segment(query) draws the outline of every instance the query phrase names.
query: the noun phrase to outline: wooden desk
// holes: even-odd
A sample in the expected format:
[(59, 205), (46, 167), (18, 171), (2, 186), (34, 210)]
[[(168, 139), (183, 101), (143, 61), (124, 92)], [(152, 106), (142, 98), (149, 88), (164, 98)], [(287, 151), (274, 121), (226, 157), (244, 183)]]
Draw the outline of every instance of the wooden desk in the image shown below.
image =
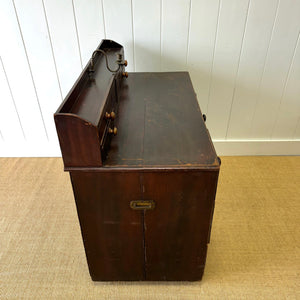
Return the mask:
[[(70, 173), (90, 273), (93, 280), (200, 280), (203, 274), (211, 227), (220, 162), (215, 152), (194, 92), (188, 72), (154, 73), (129, 73), (127, 79), (124, 75), (125, 67), (113, 74), (107, 70), (103, 54), (99, 53), (95, 60), (95, 72), (91, 75), (88, 65), (54, 116), (56, 124), (66, 171)], [(123, 53), (123, 47), (115, 42), (104, 40), (98, 47), (107, 53), (110, 65), (114, 65), (116, 53)]]

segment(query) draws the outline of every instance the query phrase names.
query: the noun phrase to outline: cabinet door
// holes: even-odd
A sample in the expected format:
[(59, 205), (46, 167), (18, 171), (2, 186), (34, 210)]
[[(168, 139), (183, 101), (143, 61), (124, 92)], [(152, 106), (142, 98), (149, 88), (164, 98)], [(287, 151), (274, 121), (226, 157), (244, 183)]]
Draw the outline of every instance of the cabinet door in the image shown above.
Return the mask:
[(132, 173), (102, 172), (104, 173), (92, 172), (79, 172), (71, 171), (71, 177), (84, 244), (90, 273), (93, 280), (144, 280), (144, 255), (143, 232), (143, 221), (141, 212), (134, 211), (130, 208), (129, 204), (132, 199), (140, 199), (141, 195), (139, 174)]
[(176, 171), (172, 172), (156, 172), (143, 174), (144, 192), (144, 199), (154, 200), (156, 205), (154, 210), (144, 210), (145, 251), (146, 255), (145, 265), (146, 275), (146, 280), (197, 280), (201, 279), (204, 269), (210, 225), (215, 195), (218, 176), (218, 172), (204, 171)]

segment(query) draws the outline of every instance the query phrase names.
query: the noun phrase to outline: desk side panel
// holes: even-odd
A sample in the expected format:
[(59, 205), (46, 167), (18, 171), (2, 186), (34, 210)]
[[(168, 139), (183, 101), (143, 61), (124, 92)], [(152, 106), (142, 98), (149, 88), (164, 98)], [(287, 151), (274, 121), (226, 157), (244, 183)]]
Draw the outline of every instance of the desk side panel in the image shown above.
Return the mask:
[[(219, 170), (210, 171), (206, 170), (156, 171), (102, 171), (71, 171), (71, 177), (90, 274), (93, 280), (105, 281), (114, 280), (187, 281), (201, 280), (204, 270), (213, 212)], [(135, 210), (130, 207), (131, 200), (139, 201), (150, 200), (155, 201), (155, 208), (151, 210)]]
[(99, 135), (98, 128), (90, 123), (79, 118), (77, 116), (65, 114), (56, 114), (55, 117), (55, 122), (61, 150), (64, 163), (65, 167), (98, 167), (102, 166), (101, 152), (100, 147), (100, 139)]

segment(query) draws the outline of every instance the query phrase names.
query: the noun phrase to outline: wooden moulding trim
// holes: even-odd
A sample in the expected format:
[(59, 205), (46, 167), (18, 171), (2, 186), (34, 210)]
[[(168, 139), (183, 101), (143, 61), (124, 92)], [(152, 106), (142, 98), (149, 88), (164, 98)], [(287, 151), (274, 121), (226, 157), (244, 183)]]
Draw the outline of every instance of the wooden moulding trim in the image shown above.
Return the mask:
[(63, 117), (64, 118), (68, 117), (69, 118), (76, 118), (80, 120), (81, 122), (85, 123), (90, 126), (96, 127), (98, 126), (94, 124), (90, 122), (90, 121), (83, 118), (75, 114), (71, 113), (55, 113), (54, 116), (55, 120), (57, 118)]
[(164, 166), (166, 167), (158, 166), (151, 166), (129, 167), (125, 166), (119, 167), (66, 167), (65, 166), (64, 171), (68, 171), (70, 172), (74, 171), (89, 172), (175, 172), (180, 172), (203, 171), (216, 171), (218, 172), (220, 168), (220, 165), (209, 166), (205, 165), (191, 166), (184, 166), (184, 165), (180, 167), (176, 166)]

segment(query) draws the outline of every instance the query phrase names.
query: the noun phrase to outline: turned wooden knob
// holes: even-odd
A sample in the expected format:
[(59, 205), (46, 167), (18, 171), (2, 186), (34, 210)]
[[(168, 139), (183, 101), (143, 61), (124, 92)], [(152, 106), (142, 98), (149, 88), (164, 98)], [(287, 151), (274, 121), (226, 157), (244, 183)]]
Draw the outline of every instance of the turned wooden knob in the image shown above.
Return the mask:
[(110, 113), (110, 119), (113, 120), (115, 119), (116, 115), (113, 111)]
[(125, 68), (128, 64), (127, 60), (126, 59), (124, 62)]
[(105, 118), (108, 120), (109, 119), (114, 120), (116, 116), (116, 115), (113, 111), (110, 113), (106, 112), (105, 114)]
[(108, 131), (110, 134), (117, 135), (117, 127), (112, 128), (114, 129), (110, 128), (109, 127)]
[(128, 76), (128, 72), (124, 72), (123, 71), (122, 76), (127, 78)]

